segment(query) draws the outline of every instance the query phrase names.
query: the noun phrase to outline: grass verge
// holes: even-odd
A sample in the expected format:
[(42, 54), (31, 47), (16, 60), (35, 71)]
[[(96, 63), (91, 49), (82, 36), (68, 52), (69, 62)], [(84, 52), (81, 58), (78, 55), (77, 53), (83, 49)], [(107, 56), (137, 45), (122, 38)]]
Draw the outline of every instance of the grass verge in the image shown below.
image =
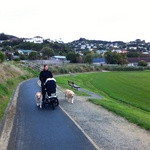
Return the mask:
[(146, 111), (140, 109), (132, 106), (130, 105), (124, 104), (124, 103), (113, 100), (103, 100), (93, 99), (89, 99), (89, 101), (97, 105), (100, 105), (108, 110), (113, 112), (123, 117), (129, 121), (136, 124), (141, 127), (145, 129), (150, 130), (150, 113)]
[[(14, 91), (14, 90), (19, 83), (27, 79), (35, 77), (39, 74), (37, 71), (32, 70), (32, 69), (20, 66), (16, 66), (10, 62), (10, 63), (1, 64), (0, 67), (2, 73), (1, 76), (4, 80), (0, 80), (0, 123), (4, 115), (6, 109), (10, 101), (12, 95)], [(7, 74), (7, 78), (2, 76), (6, 76)]]
[(57, 78), (58, 84), (63, 85), (67, 85), (67, 81), (70, 80), (74, 81), (75, 83), (81, 87), (101, 95), (105, 98), (102, 100), (90, 99), (90, 101), (107, 109), (125, 118), (129, 121), (135, 123), (145, 129), (150, 130), (150, 87), (149, 89), (150, 81), (150, 72), (148, 71), (143, 71), (141, 72), (109, 72), (101, 73), (103, 72), (97, 73), (77, 74), (73, 76), (70, 75), (66, 76), (62, 76)]

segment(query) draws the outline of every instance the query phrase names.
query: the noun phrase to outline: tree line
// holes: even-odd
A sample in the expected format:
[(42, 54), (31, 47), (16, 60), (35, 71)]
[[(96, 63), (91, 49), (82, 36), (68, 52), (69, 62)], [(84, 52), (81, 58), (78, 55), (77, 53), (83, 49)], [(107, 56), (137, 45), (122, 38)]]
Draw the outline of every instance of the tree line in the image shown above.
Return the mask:
[[(107, 64), (118, 64), (123, 65), (128, 63), (127, 61), (127, 57), (136, 57), (140, 56), (140, 54), (132, 51), (126, 54), (122, 54), (114, 52), (109, 51), (102, 55), (103, 54), (97, 54), (96, 52), (87, 50), (88, 51), (84, 51), (82, 55), (78, 53), (75, 53), (67, 44), (56, 42), (49, 42), (48, 40), (44, 40), (44, 42), (40, 44), (39, 43), (23, 42), (23, 39), (17, 38), (13, 36), (6, 36), (5, 34), (1, 34), (0, 37), (0, 39), (4, 40), (1, 44), (0, 42), (1, 52), (5, 52), (5, 56), (4, 57), (2, 53), (0, 53), (0, 62), (2, 62), (6, 59), (12, 60), (12, 53), (17, 56), (20, 57), (16, 59), (23, 60), (27, 60), (48, 59), (53, 56), (58, 55), (62, 56), (66, 56), (67, 60), (68, 60), (72, 63), (92, 63), (94, 58), (101, 58), (101, 57), (105, 58)], [(19, 54), (17, 50), (19, 49), (29, 50), (33, 50), (29, 55), (23, 54)], [(11, 38), (16, 38), (15, 40), (11, 40)]]

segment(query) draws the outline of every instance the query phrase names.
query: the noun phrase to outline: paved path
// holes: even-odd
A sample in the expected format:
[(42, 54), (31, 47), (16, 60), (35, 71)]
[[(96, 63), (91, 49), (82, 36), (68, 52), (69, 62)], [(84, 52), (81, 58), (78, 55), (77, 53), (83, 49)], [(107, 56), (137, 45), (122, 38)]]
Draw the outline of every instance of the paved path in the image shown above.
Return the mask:
[(80, 89), (78, 90), (87, 94), (88, 94), (90, 95), (86, 97), (88, 98), (91, 98), (102, 99), (102, 96), (101, 96), (90, 91), (86, 90), (82, 88), (78, 88)]
[[(44, 107), (46, 108), (41, 109), (36, 106), (35, 101), (35, 93), (40, 90), (40, 89), (37, 84), (37, 79), (33, 79), (25, 82), (20, 86), (19, 93), (17, 100), (17, 108), (13, 126), (12, 130), (8, 147), (9, 150), (51, 150), (49, 149), (56, 150), (94, 150), (96, 149), (88, 138), (66, 114), (60, 107), (56, 107), (55, 111), (49, 106)], [(63, 98), (64, 97), (60, 97), (60, 102)]]

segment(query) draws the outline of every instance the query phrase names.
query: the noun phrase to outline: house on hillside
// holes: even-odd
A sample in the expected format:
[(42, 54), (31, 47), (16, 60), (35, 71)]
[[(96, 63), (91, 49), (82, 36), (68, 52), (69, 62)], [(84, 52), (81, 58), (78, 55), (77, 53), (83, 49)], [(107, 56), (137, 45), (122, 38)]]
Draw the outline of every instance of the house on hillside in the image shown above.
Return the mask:
[(93, 64), (97, 65), (101, 65), (106, 64), (106, 62), (105, 58), (94, 58), (93, 60)]
[(107, 52), (107, 50), (97, 50), (96, 53), (99, 54), (103, 54)]
[(32, 50), (27, 50), (19, 49), (18, 52), (20, 54), (29, 56), (28, 55), (32, 52), (34, 51)]
[(54, 56), (50, 58), (52, 59), (50, 60), (59, 61), (61, 63), (68, 63), (69, 62), (66, 57), (67, 56)]
[(67, 60), (66, 57), (67, 56), (53, 56), (52, 58), (56, 59), (57, 60)]
[(34, 43), (43, 43), (43, 39), (44, 41), (43, 37), (39, 36), (35, 36), (33, 39)]
[(43, 37), (39, 36), (36, 36), (32, 38), (26, 38), (22, 41), (24, 42), (28, 42), (39, 43), (43, 43), (44, 40)]
[(33, 39), (34, 38), (25, 38), (24, 37), (23, 42), (34, 42)]
[(128, 66), (138, 66), (138, 62), (141, 60), (143, 60), (148, 63), (148, 66), (150, 66), (150, 57), (130, 57), (132, 58), (127, 58), (128, 64)]

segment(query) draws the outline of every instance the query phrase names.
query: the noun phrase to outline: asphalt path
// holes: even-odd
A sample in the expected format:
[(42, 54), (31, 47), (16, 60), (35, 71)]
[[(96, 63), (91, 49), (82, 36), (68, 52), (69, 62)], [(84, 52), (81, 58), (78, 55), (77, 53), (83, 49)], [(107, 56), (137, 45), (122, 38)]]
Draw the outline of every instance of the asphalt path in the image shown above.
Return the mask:
[[(20, 86), (17, 101), (16, 114), (14, 120), (14, 122), (9, 141), (8, 149), (11, 150), (66, 150), (92, 150), (96, 149), (95, 147), (87, 137), (82, 131), (66, 114), (60, 107), (56, 107), (54, 111), (51, 106), (47, 105), (46, 107), (41, 109), (36, 106), (35, 100), (35, 96), (36, 92), (40, 91), (40, 87), (37, 84), (37, 78), (35, 78), (22, 83)], [(61, 100), (60, 96), (58, 100)], [(64, 98), (63, 96), (62, 99)]]

